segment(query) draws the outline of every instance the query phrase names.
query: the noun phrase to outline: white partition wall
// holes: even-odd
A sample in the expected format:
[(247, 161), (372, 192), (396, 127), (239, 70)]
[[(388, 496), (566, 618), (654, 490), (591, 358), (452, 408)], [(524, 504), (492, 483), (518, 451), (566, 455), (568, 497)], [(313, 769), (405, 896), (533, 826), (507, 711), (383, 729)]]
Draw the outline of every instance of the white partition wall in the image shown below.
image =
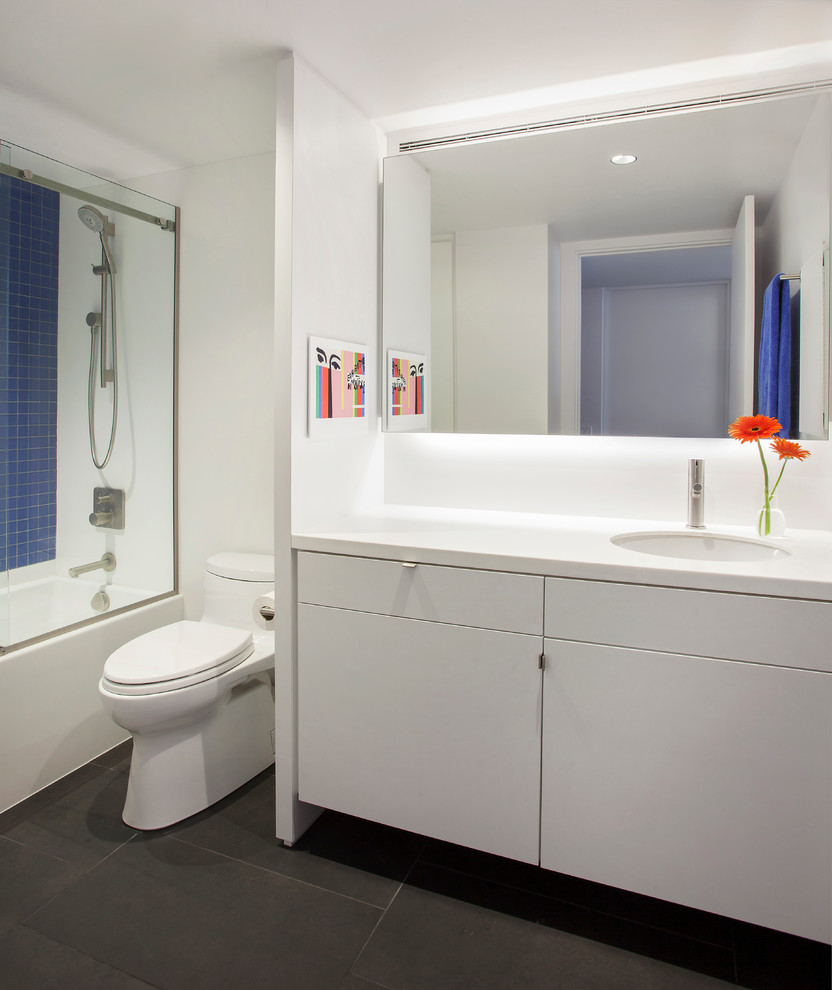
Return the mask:
[[(278, 65), (278, 128), (276, 182), (276, 339), (275, 354), (276, 448), (275, 495), (277, 629), (276, 684), (277, 714), (277, 835), (291, 843), (319, 810), (297, 802), (295, 735), (296, 720), (294, 567), (290, 533), (332, 527), (339, 519), (379, 505), (382, 495), (378, 390), (369, 384), (364, 429), (350, 435), (312, 440), (307, 434), (307, 340), (312, 335), (351, 342), (366, 349), (370, 368), (377, 368), (378, 307), (378, 209), (381, 154), (377, 131), (352, 104), (301, 61), (289, 56)], [(377, 381), (368, 370), (367, 382)]]

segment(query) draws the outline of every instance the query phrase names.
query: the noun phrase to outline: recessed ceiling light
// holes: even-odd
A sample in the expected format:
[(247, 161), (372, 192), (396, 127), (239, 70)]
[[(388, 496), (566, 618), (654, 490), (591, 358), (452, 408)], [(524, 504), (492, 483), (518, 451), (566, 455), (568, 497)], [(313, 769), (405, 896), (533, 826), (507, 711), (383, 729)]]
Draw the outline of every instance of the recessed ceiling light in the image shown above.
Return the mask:
[(610, 159), (611, 164), (622, 165), (631, 164), (637, 161), (637, 157), (635, 155), (627, 154), (615, 154)]

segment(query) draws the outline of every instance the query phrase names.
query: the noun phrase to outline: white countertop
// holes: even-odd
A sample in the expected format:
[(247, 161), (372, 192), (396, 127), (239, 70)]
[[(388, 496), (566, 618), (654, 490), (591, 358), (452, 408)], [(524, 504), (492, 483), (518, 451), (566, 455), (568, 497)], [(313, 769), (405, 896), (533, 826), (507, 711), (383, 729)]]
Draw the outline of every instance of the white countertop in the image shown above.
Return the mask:
[[(691, 533), (682, 522), (675, 524), (658, 521), (396, 506), (389, 506), (380, 514), (352, 519), (334, 530), (295, 533), (292, 540), (294, 549), (563, 577), (832, 601), (832, 532), (792, 529), (785, 536), (761, 541), (786, 550), (790, 555), (763, 562), (712, 561), (656, 556), (616, 546), (610, 540), (615, 535), (634, 532)], [(714, 524), (699, 532), (756, 539), (752, 526), (725, 526)]]

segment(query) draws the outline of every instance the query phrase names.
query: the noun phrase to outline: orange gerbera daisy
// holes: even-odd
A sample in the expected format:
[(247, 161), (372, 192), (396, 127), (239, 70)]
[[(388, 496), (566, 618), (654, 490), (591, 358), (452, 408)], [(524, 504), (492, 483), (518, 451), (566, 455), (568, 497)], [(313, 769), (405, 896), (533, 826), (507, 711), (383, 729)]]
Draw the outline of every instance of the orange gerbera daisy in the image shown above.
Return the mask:
[(788, 459), (796, 459), (801, 461), (810, 456), (810, 452), (801, 447), (796, 441), (778, 438), (773, 441), (770, 445), (773, 450), (778, 454), (781, 460)]
[(762, 536), (772, 535), (772, 501), (782, 479), (787, 464), (793, 459), (801, 461), (811, 455), (795, 441), (777, 437), (770, 444), (771, 449), (777, 453), (782, 462), (780, 470), (774, 485), (770, 488), (770, 478), (761, 439), (771, 439), (783, 428), (776, 419), (762, 415), (738, 417), (728, 428), (729, 436), (742, 442), (756, 442), (763, 472), (764, 488), (764, 505), (758, 516), (757, 527), (758, 533)]
[(769, 439), (780, 431), (782, 427), (778, 420), (762, 415), (741, 416), (728, 426), (729, 435), (742, 443)]

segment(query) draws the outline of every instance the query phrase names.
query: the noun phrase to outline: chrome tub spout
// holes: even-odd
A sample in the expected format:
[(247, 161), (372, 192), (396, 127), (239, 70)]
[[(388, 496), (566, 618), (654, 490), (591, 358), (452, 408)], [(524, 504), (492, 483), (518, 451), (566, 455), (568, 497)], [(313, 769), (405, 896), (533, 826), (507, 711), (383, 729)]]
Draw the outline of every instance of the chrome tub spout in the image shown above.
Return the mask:
[(114, 570), (116, 566), (116, 560), (113, 554), (108, 552), (103, 555), (101, 559), (87, 564), (79, 565), (69, 568), (68, 572), (71, 578), (75, 578), (84, 573), (99, 569), (110, 571)]

